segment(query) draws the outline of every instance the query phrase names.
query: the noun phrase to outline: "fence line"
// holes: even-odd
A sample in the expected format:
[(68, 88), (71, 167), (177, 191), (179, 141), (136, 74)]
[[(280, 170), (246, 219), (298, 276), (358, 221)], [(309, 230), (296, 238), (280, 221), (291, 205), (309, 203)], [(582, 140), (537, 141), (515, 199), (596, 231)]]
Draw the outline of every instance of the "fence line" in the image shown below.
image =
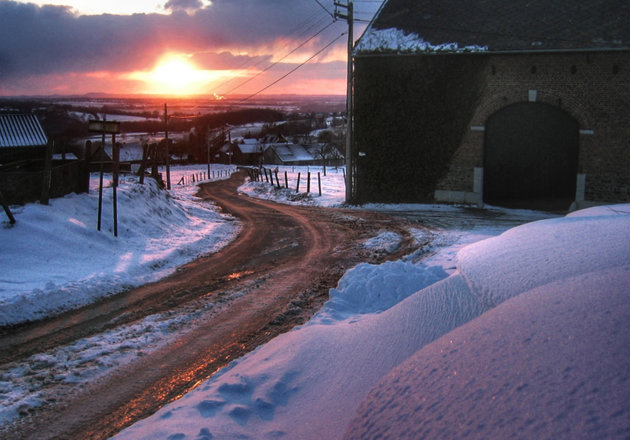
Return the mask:
[[(254, 181), (271, 184), (279, 189), (289, 189), (289, 179), (288, 172), (284, 169), (284, 187), (281, 183), (278, 175), (279, 171), (278, 167), (272, 169), (268, 169), (265, 167), (253, 167), (240, 167), (239, 168), (247, 171), (251, 181)], [(307, 167), (306, 180), (306, 193), (311, 194), (311, 167)], [(321, 172), (317, 171), (317, 192), (320, 197), (322, 196), (322, 179)], [(296, 193), (299, 193), (302, 179), (302, 171), (297, 171), (295, 190)], [(345, 170), (341, 169), (344, 174), (344, 184), (345, 182)], [(327, 176), (325, 166), (324, 169), (324, 176)], [(292, 172), (296, 172), (295, 167), (292, 167)], [(330, 167), (327, 171), (330, 172)]]
[(228, 169), (221, 169), (219, 170), (212, 170), (209, 176), (207, 172), (201, 171), (187, 174), (182, 176), (176, 184), (182, 186), (194, 185), (200, 182), (205, 181), (210, 181), (219, 180), (226, 177), (230, 177), (234, 170)]

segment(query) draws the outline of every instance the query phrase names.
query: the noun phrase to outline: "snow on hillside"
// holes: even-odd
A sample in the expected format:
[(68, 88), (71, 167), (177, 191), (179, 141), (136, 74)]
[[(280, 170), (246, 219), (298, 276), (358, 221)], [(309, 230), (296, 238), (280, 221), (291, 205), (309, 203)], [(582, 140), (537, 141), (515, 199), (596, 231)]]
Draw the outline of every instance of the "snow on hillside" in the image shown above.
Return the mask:
[[(586, 437), (579, 427), (595, 423), (597, 434), (630, 433), (628, 410), (630, 358), (627, 335), (630, 328), (630, 204), (579, 212), (563, 218), (533, 222), (461, 249), (453, 263), (448, 257), (454, 253), (447, 247), (419, 264), (406, 260), (376, 266), (360, 264), (345, 275), (322, 310), (306, 324), (283, 335), (233, 363), (191, 393), (117, 435), (115, 439), (260, 438), (339, 439), (347, 432), (348, 438), (374, 438), (393, 432), (392, 438), (444, 438), (461, 438), (467, 435), (477, 438), (554, 438), (555, 433), (570, 432), (570, 438)], [(358, 417), (353, 421), (355, 411), (366, 397)], [(384, 377), (383, 382), (368, 396), (368, 392)], [(485, 392), (486, 384), (492, 384), (492, 392)], [(449, 358), (460, 368), (450, 368)], [(456, 265), (450, 275), (445, 268)]]
[[(194, 197), (195, 187), (183, 187), (170, 192), (159, 190), (154, 180), (147, 178), (141, 186), (133, 176), (123, 177), (117, 191), (118, 205), (118, 238), (113, 237), (113, 212), (111, 175), (105, 175), (101, 232), (97, 231), (98, 193), (98, 176), (92, 173), (89, 194), (71, 194), (63, 198), (51, 199), (49, 206), (36, 203), (11, 208), (18, 222), (10, 226), (3, 212), (0, 234), (2, 249), (0, 256), (0, 325), (8, 325), (37, 319), (95, 301), (106, 295), (162, 278), (177, 268), (201, 255), (215, 252), (224, 246), (235, 236), (238, 227), (231, 217), (219, 213), (211, 204), (201, 202)], [(173, 167), (171, 181), (177, 182), (181, 174), (192, 173), (198, 170)], [(231, 169), (235, 167), (217, 166)]]

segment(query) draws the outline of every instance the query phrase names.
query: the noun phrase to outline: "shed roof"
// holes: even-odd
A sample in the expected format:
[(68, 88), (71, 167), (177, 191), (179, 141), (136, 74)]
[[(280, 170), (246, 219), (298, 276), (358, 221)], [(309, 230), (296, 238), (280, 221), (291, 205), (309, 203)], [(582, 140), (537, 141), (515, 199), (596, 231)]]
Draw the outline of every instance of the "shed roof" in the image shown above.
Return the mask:
[(270, 146), (275, 152), (279, 159), (283, 162), (297, 162), (312, 161), (313, 157), (305, 148), (299, 145), (295, 144), (286, 144), (273, 144)]
[[(524, 51), (630, 49), (630, 1), (623, 0), (387, 0), (361, 38), (366, 39), (385, 30), (397, 29), (407, 34), (415, 34), (429, 45), (422, 46), (419, 51), (444, 50), (444, 46), (449, 47), (480, 47), (488, 51)], [(379, 47), (366, 47), (363, 52), (396, 50), (396, 48)]]
[(35, 115), (29, 114), (0, 114), (0, 147), (27, 147), (44, 146), (49, 142), (39, 121)]

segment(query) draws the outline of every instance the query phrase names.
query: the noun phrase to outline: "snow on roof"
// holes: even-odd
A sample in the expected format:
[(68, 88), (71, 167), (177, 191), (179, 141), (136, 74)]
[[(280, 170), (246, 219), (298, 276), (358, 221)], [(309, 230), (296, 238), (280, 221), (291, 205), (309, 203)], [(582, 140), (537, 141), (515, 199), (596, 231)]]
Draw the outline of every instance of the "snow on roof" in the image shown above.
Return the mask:
[(35, 115), (17, 114), (2, 114), (0, 117), (0, 147), (25, 147), (44, 146), (49, 142), (38, 119)]
[(368, 52), (386, 52), (407, 53), (448, 52), (458, 53), (469, 52), (484, 52), (488, 50), (486, 46), (471, 45), (459, 48), (458, 43), (446, 43), (435, 45), (431, 44), (423, 39), (418, 35), (414, 33), (406, 33), (398, 28), (380, 29), (369, 28), (361, 38), (355, 48), (355, 53)]
[(305, 161), (309, 161), (313, 160), (313, 156), (303, 147), (299, 145), (295, 144), (275, 144), (270, 148), (273, 148), (278, 157), (284, 162)]
[[(430, 42), (428, 46), (421, 45), (423, 53), (438, 48), (441, 53), (455, 41), (459, 47), (487, 47), (489, 51), (525, 51), (603, 49), (627, 50), (630, 43), (630, 28), (627, 24), (630, 19), (630, 3), (626, 0), (557, 0), (551, 1), (489, 0), (389, 0), (383, 4), (359, 41), (359, 45), (365, 45), (363, 39), (374, 39), (373, 29), (384, 30), (397, 29), (405, 32), (401, 35), (420, 35), (425, 42)], [(378, 37), (374, 49), (363, 50), (395, 50), (397, 43), (405, 45), (406, 41), (399, 42), (396, 36), (391, 47), (383, 44)]]
[(254, 154), (259, 153), (261, 152), (261, 148), (256, 141), (256, 143), (247, 142), (249, 143), (237, 144), (237, 146), (241, 152), (241, 153), (246, 154)]

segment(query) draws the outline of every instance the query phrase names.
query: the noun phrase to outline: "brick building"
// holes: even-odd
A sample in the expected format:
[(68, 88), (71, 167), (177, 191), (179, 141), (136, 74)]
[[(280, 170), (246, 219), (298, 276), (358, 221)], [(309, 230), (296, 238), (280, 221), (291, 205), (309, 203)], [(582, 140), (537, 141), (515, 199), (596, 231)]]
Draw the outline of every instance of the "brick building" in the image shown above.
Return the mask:
[(439, 201), (563, 210), (601, 203), (630, 202), (630, 3), (622, 0), (530, 0), (389, 0), (383, 5), (355, 47), (354, 127), (355, 197), (358, 202), (424, 202)]

